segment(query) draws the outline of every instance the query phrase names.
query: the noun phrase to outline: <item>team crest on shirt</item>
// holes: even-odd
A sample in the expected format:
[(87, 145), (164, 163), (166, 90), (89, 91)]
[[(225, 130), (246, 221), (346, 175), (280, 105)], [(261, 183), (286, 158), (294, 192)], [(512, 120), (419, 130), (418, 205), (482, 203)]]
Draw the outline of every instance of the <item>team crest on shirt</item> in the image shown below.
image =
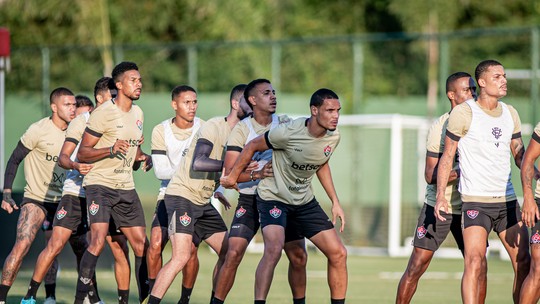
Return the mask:
[(282, 212), (280, 209), (275, 206), (274, 205), (274, 209), (273, 207), (269, 212), (269, 214), (273, 217), (277, 219), (278, 218), (281, 216)]
[[(502, 131), (499, 127), (495, 127), (493, 128), (492, 129), (492, 134), (495, 138), (496, 139), (498, 140), (502, 135)], [(496, 147), (499, 147), (499, 142), (497, 142), (495, 143)]]
[(246, 212), (246, 211), (247, 210), (242, 207), (238, 208), (238, 209), (235, 214), (236, 217), (239, 218), (243, 216)]
[(420, 239), (424, 238), (427, 233), (427, 229), (423, 226), (419, 226), (417, 229), (417, 235), (418, 239)]
[(142, 121), (138, 120), (136, 122), (137, 127), (141, 130), (143, 129), (143, 125)]
[(63, 206), (59, 211), (58, 210), (56, 216), (58, 220), (60, 220), (64, 218), (67, 214), (68, 213), (64, 208)]
[(188, 216), (186, 211), (185, 214), (179, 217), (180, 223), (184, 226), (188, 226), (191, 222), (191, 217)]
[(51, 223), (47, 220), (44, 220), (43, 224), (42, 222), (42, 228), (43, 230), (47, 230), (50, 226)]
[(471, 219), (475, 219), (479, 214), (480, 213), (476, 210), (467, 210), (467, 216)]
[(540, 244), (540, 235), (538, 231), (537, 230), (535, 234), (531, 236), (530, 241), (531, 244)]
[(95, 215), (96, 215), (99, 209), (99, 205), (94, 202), (96, 201), (92, 201), (92, 203), (88, 208), (90, 214), (94, 216)]
[(324, 155), (327, 156), (329, 156), (332, 150), (332, 149), (329, 145), (325, 147), (323, 151), (324, 151)]

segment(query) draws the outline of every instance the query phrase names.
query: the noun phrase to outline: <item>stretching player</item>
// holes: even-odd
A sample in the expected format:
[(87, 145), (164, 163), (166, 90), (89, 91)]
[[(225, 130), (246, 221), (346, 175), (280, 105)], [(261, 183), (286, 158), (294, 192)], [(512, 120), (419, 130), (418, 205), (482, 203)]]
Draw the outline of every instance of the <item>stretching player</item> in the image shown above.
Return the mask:
[[(343, 231), (345, 223), (343, 210), (339, 202), (334, 186), (328, 161), (339, 143), (340, 135), (337, 129), (341, 106), (338, 96), (330, 89), (319, 89), (312, 95), (310, 103), (311, 117), (295, 119), (292, 123), (279, 126), (250, 141), (241, 152), (230, 174), (221, 178), (221, 184), (225, 187), (235, 187), (240, 175), (255, 153), (273, 149), (272, 164), (274, 176), (261, 180), (257, 189), (257, 205), (264, 242), (264, 253), (256, 272), (255, 285), (255, 304), (265, 303), (273, 277), (275, 267), (280, 259), (286, 238), (287, 227), (291, 225), (297, 233), (310, 239), (328, 258), (328, 280), (332, 304), (345, 303), (345, 299), (348, 282), (346, 259), (347, 261), (347, 251), (333, 226), (338, 218), (342, 221), (339, 231)], [(332, 220), (328, 218), (314, 196), (311, 184), (315, 173), (332, 203)]]
[(181, 164), (167, 187), (164, 199), (168, 215), (169, 227), (169, 237), (172, 247), (172, 258), (160, 270), (148, 301), (151, 304), (160, 302), (177, 274), (183, 269), (191, 256), (193, 241), (198, 242), (203, 239), (219, 256), (213, 274), (213, 292), (217, 274), (223, 262), (227, 248), (226, 236), (227, 228), (221, 216), (209, 201), (218, 184), (219, 174), (222, 169), (225, 143), (233, 127), (246, 115), (240, 103), (246, 101), (241, 98), (243, 91), (236, 86), (231, 94), (230, 112), (227, 117), (218, 117), (210, 119), (199, 130), (186, 157), (182, 159)]
[[(268, 150), (257, 154), (252, 158), (259, 163), (258, 170), (241, 174), (238, 185), (240, 194), (237, 207), (231, 225), (228, 241), (228, 248), (224, 264), (219, 272), (215, 295), (212, 303), (223, 303), (234, 283), (237, 269), (251, 240), (259, 229), (259, 218), (255, 193), (258, 182), (267, 176), (272, 176), (271, 165), (272, 151)], [(229, 173), (243, 148), (252, 139), (284, 123), (289, 123), (290, 119), (285, 115), (279, 116), (275, 114), (277, 103), (274, 89), (269, 81), (265, 79), (256, 79), (249, 83), (244, 92), (244, 97), (253, 111), (253, 116), (245, 118), (233, 129), (227, 143), (227, 150), (224, 163), (225, 172)], [(295, 233), (290, 225), (284, 247), (285, 251), (290, 260), (289, 267), (289, 282), (293, 295), (293, 301), (297, 304), (304, 303), (305, 298), (306, 278), (305, 266), (307, 259), (304, 238)]]
[[(433, 123), (428, 133), (427, 142), (427, 149), (425, 167), (425, 178), (427, 183), (425, 203), (421, 209), (413, 242), (414, 248), (405, 271), (400, 281), (397, 292), (396, 303), (410, 303), (415, 292), (420, 278), (427, 269), (435, 253), (451, 231), (458, 247), (463, 254), (464, 249), (463, 238), (461, 228), (461, 199), (457, 190), (459, 175), (459, 163), (455, 162), (449, 178), (449, 183), (446, 189), (446, 196), (450, 204), (449, 213), (445, 214), (446, 222), (437, 221), (434, 214), (434, 208), (436, 201), (437, 165), (444, 149), (444, 141), (449, 112), (442, 115)], [(451, 109), (467, 100), (475, 97), (476, 86), (470, 74), (463, 72), (457, 72), (448, 77), (446, 83), (447, 96), (450, 102)], [(482, 284), (482, 289), (483, 299), (485, 299), (486, 289), (486, 284)]]
[[(169, 222), (164, 200), (165, 191), (170, 180), (178, 168), (181, 160), (189, 150), (192, 140), (204, 121), (196, 116), (198, 106), (197, 93), (192, 87), (184, 85), (173, 88), (171, 105), (175, 112), (175, 116), (164, 121), (154, 127), (152, 134), (152, 159), (156, 176), (161, 182), (155, 212), (153, 217), (150, 244), (147, 254), (148, 274), (150, 289), (151, 291), (158, 273), (162, 266), (162, 252), (168, 242), (167, 233)], [(196, 249), (193, 245), (192, 257), (183, 270), (183, 277), (181, 297), (178, 304), (188, 304), (197, 275), (199, 266)]]
[[(10, 213), (19, 208), (11, 196), (13, 183), (19, 164), (25, 159), (24, 173), (26, 182), (23, 199), (17, 225), (17, 235), (15, 244), (4, 263), (0, 288), (0, 303), (6, 303), (7, 294), (15, 279), (24, 257), (28, 252), (40, 227), (45, 223), (45, 236), (48, 241), (52, 232), (51, 224), (61, 197), (61, 191), (65, 177), (65, 170), (57, 165), (58, 155), (63, 144), (68, 124), (75, 116), (76, 101), (74, 95), (69, 89), (61, 87), (53, 90), (50, 95), (51, 116), (44, 118), (30, 126), (21, 138), (6, 166), (2, 209)], [(55, 304), (55, 287), (56, 271), (57, 267), (51, 267), (50, 281), (46, 281), (46, 304)]]

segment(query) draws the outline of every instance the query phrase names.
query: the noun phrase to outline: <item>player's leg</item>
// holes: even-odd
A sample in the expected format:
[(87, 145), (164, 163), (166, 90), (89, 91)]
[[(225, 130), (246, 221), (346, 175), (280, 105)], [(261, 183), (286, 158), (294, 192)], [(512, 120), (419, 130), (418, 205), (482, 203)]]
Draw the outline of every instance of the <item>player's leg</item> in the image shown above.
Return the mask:
[(223, 302), (233, 286), (237, 271), (239, 265), (242, 260), (246, 250), (248, 246), (248, 242), (245, 238), (237, 237), (229, 237), (228, 242), (228, 248), (225, 259), (217, 278), (214, 297)]
[(129, 297), (130, 277), (131, 273), (129, 255), (129, 250), (126, 237), (120, 233), (113, 233), (111, 236), (111, 229), (109, 229), (109, 234), (106, 238), (112, 253), (115, 261), (114, 266), (115, 277), (117, 284), (117, 289), (118, 299), (119, 304), (128, 303)]
[(290, 239), (288, 230), (290, 226), (288, 225), (286, 229), (286, 240), (284, 246), (284, 250), (289, 260), (288, 275), (288, 279), (292, 294), (294, 303), (304, 303), (306, 295), (306, 286), (307, 282), (306, 273), (306, 268), (308, 256), (306, 250), (304, 238), (296, 239), (296, 237)]
[(478, 303), (480, 295), (480, 282), (487, 276), (486, 257), (486, 244), (488, 235), (488, 231), (483, 226), (472, 226), (464, 228), (463, 232), (465, 248), (466, 248), (464, 258), (464, 269), (461, 286), (463, 303)]
[[(192, 291), (194, 287), (199, 270), (198, 247), (192, 242), (191, 257), (190, 258), (182, 270), (182, 287), (181, 296), (177, 304), (188, 304), (191, 296)], [(198, 244), (201, 242), (195, 242)]]
[(17, 224), (16, 241), (10, 253), (6, 258), (4, 263), (0, 288), (0, 302), (2, 301), (6, 302), (7, 294), (14, 281), (19, 270), (24, 256), (27, 254), (30, 247), (45, 218), (45, 212), (41, 207), (33, 203), (27, 203), (22, 205)]
[(221, 232), (215, 233), (209, 237), (204, 240), (214, 251), (218, 255), (218, 259), (216, 262), (213, 272), (213, 292), (215, 289), (215, 285), (217, 280), (217, 276), (223, 264), (227, 250), (227, 234), (226, 230)]
[(531, 304), (538, 303), (540, 296), (540, 234), (537, 229), (532, 228), (534, 233), (531, 237), (531, 261), (530, 270), (528, 275), (523, 283), (521, 290), (520, 295), (519, 303), (524, 304)]
[(168, 217), (165, 205), (163, 200), (159, 200), (157, 203), (155, 212), (153, 217), (149, 247), (147, 251), (148, 277), (151, 291), (158, 273), (162, 266), (162, 252), (168, 241), (167, 226), (168, 228)]
[(498, 234), (501, 241), (509, 255), (515, 275), (514, 274), (513, 295), (514, 303), (519, 303), (520, 292), (524, 281), (528, 274), (530, 267), (529, 243), (528, 232), (526, 227), (521, 220), (521, 214), (517, 201), (515, 201), (506, 203), (503, 207), (507, 212), (494, 222), (494, 229)]
[(399, 283), (397, 292), (396, 303), (410, 303), (411, 300), (416, 291), (419, 279), (424, 274), (428, 267), (432, 259), (434, 253), (433, 251), (417, 247), (414, 247), (411, 255), (406, 269)]
[[(52, 264), (48, 269), (44, 278), (46, 299), (45, 298), (44, 304), (56, 304), (56, 281), (59, 265), (57, 258), (55, 257)], [(44, 231), (45, 241), (45, 248), (47, 244), (52, 236), (53, 222), (58, 204), (54, 203), (43, 203), (46, 211), (46, 216), (44, 221), (42, 225), (42, 230)]]

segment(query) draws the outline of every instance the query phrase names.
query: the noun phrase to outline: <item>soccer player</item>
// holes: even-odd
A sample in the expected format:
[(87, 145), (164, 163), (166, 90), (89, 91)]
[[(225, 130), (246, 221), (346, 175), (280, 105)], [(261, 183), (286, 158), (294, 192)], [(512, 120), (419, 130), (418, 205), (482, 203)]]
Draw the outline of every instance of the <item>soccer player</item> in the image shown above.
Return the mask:
[[(224, 263), (219, 273), (213, 303), (223, 303), (234, 283), (237, 269), (250, 242), (259, 228), (259, 218), (255, 193), (258, 182), (267, 176), (272, 176), (271, 168), (272, 150), (267, 150), (254, 156), (254, 160), (258, 162), (259, 166), (258, 170), (242, 173), (238, 180), (242, 181), (238, 185), (240, 194), (238, 204), (231, 225), (228, 241), (228, 248)], [(243, 148), (252, 139), (284, 123), (289, 123), (290, 119), (285, 115), (279, 116), (275, 114), (277, 104), (275, 92), (270, 81), (263, 79), (256, 79), (249, 83), (244, 92), (245, 99), (253, 111), (253, 116), (246, 118), (236, 125), (228, 139), (226, 156), (224, 162), (225, 172), (229, 173)], [(304, 238), (293, 231), (288, 231), (284, 247), (286, 253), (290, 260), (289, 269), (289, 281), (293, 295), (294, 303), (305, 303), (306, 273), (305, 267), (307, 259)]]
[[(147, 254), (148, 274), (151, 291), (158, 273), (162, 266), (162, 252), (168, 241), (167, 229), (169, 224), (167, 212), (164, 201), (164, 197), (166, 188), (177, 169), (181, 160), (187, 153), (194, 137), (204, 121), (196, 116), (198, 103), (196, 90), (186, 85), (179, 85), (172, 90), (171, 105), (175, 112), (175, 116), (164, 121), (154, 127), (151, 140), (153, 165), (155, 175), (161, 182), (152, 224), (150, 243)], [(181, 297), (178, 304), (188, 304), (195, 281), (199, 269), (197, 252), (194, 245), (191, 259), (183, 270), (183, 277)]]
[(172, 257), (159, 272), (148, 300), (149, 304), (159, 303), (177, 274), (183, 269), (191, 256), (193, 241), (198, 242), (203, 239), (219, 256), (213, 275), (213, 297), (216, 277), (223, 262), (227, 248), (226, 236), (227, 228), (221, 216), (209, 201), (218, 183), (223, 164), (224, 150), (227, 139), (233, 127), (247, 114), (241, 104), (246, 102), (242, 98), (243, 90), (236, 86), (231, 93), (230, 111), (227, 117), (216, 117), (209, 120), (199, 129), (186, 156), (182, 159), (178, 169), (169, 183), (164, 198), (169, 224), (169, 237), (172, 247)]
[(511, 180), (511, 171), (510, 154), (514, 157), (516, 165), (520, 168), (524, 150), (521, 134), (521, 123), (517, 110), (499, 100), (507, 95), (507, 82), (504, 67), (496, 60), (486, 60), (479, 63), (475, 70), (475, 77), (480, 90), (477, 100), (470, 99), (454, 108), (449, 116), (443, 154), (439, 162), (437, 177), (437, 201), (434, 212), (437, 218), (442, 221), (447, 220), (441, 212), (450, 213), (450, 206), (445, 195), (456, 150), (459, 154), (459, 167), (460, 171), (459, 190), (461, 194), (464, 249), (464, 270), (461, 287), (463, 303), (479, 303), (483, 296), (482, 286), (487, 278), (486, 246), (489, 232), (494, 229), (509, 255), (514, 270), (513, 299), (518, 303), (521, 286), (529, 270), (530, 258), (528, 250), (528, 232), (522, 222), (515, 192)]
[(112, 77), (118, 91), (117, 98), (108, 101), (94, 110), (90, 116), (77, 156), (80, 161), (93, 164), (93, 168), (86, 175), (83, 182), (87, 196), (89, 220), (92, 238), (81, 262), (75, 298), (75, 303), (81, 303), (88, 292), (91, 280), (94, 274), (98, 257), (102, 251), (109, 228), (109, 221), (111, 216), (117, 226), (128, 239), (135, 256), (135, 271), (139, 292), (140, 302), (148, 294), (146, 282), (147, 275), (145, 251), (148, 244), (145, 233), (145, 222), (143, 209), (137, 193), (134, 187), (133, 170), (143, 161), (143, 170), (148, 171), (151, 167), (151, 157), (143, 153), (140, 147), (143, 131), (143, 111), (133, 102), (139, 99), (142, 88), (141, 76), (135, 63), (129, 62), (122, 62), (113, 68)]
[[(49, 223), (44, 228), (47, 241), (51, 234), (51, 226), (61, 195), (61, 191), (65, 177), (65, 170), (57, 165), (59, 153), (64, 140), (68, 124), (74, 118), (76, 103), (74, 95), (68, 88), (60, 87), (53, 90), (50, 95), (50, 105), (53, 115), (42, 119), (30, 126), (23, 135), (9, 159), (6, 168), (2, 203), (1, 207), (10, 214), (19, 208), (11, 196), (13, 183), (19, 164), (25, 159), (24, 171), (26, 183), (23, 200), (20, 206), (20, 212), (17, 225), (17, 235), (15, 244), (4, 263), (0, 288), (0, 303), (6, 303), (7, 294), (15, 279), (23, 260), (35, 238), (36, 234), (43, 223)], [(55, 303), (54, 286), (54, 280), (46, 284), (47, 297), (44, 303), (49, 304)], [(55, 279), (56, 275), (54, 270), (49, 279)]]
[[(307, 118), (299, 118), (288, 124), (281, 125), (250, 141), (241, 152), (230, 174), (221, 178), (221, 185), (227, 187), (234, 187), (240, 175), (255, 153), (273, 149), (272, 164), (274, 176), (265, 178), (259, 182), (257, 189), (257, 205), (264, 242), (264, 253), (256, 272), (255, 285), (255, 303), (265, 303), (272, 279), (275, 267), (279, 261), (286, 237), (285, 233), (288, 226), (292, 226), (297, 233), (306, 237), (325, 254), (328, 260), (328, 282), (330, 289), (332, 304), (344, 303), (348, 281), (346, 260), (348, 254), (334, 227), (338, 217), (341, 221), (340, 231), (343, 231), (345, 223), (344, 214), (335, 190), (328, 161), (339, 143), (340, 135), (337, 126), (341, 107), (338, 95), (328, 89), (319, 89), (312, 95), (310, 103), (311, 116)], [(332, 220), (329, 219), (313, 195), (311, 184), (315, 173), (332, 202)]]
[[(447, 199), (450, 203), (449, 213), (442, 214), (448, 220), (444, 222), (437, 221), (434, 214), (434, 208), (436, 201), (437, 165), (444, 149), (444, 141), (449, 112), (439, 117), (430, 127), (427, 138), (427, 149), (425, 165), (425, 177), (427, 184), (425, 202), (419, 216), (413, 243), (414, 248), (405, 271), (400, 281), (397, 292), (396, 303), (410, 303), (416, 290), (419, 279), (427, 269), (435, 253), (451, 231), (459, 249), (463, 254), (463, 238), (461, 230), (461, 199), (457, 190), (457, 186), (459, 178), (459, 168), (457, 162), (453, 164), (445, 194)], [(451, 110), (458, 105), (475, 96), (476, 85), (470, 74), (463, 72), (458, 72), (449, 76), (446, 81), (446, 95), (450, 102)], [(483, 287), (485, 297), (485, 283)]]

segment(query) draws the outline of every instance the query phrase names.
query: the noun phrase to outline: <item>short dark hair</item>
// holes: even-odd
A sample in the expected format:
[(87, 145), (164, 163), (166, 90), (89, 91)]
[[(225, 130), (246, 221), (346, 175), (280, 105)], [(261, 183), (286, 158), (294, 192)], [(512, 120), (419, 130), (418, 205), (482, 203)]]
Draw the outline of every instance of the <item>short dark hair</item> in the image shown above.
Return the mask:
[(70, 90), (64, 87), (58, 87), (51, 92), (50, 97), (50, 104), (53, 104), (54, 101), (62, 96), (74, 96), (73, 92)]
[(240, 100), (240, 99), (244, 93), (247, 86), (246, 84), (238, 84), (231, 90), (230, 97), (230, 102), (232, 102), (232, 100)]
[(252, 92), (253, 90), (258, 84), (265, 83), (271, 84), (271, 82), (269, 80), (260, 78), (261, 79), (256, 79), (250, 82), (246, 87), (244, 91), (244, 97), (247, 103), (252, 110), (253, 108), (253, 107), (251, 103), (249, 101), (249, 96), (253, 96)]
[(196, 90), (190, 86), (186, 85), (180, 85), (178, 86), (177, 86), (172, 90), (171, 95), (172, 100), (173, 100), (180, 95), (181, 95), (181, 93), (190, 91), (196, 94), (197, 94)]
[(127, 71), (133, 70), (137, 70), (138, 72), (138, 67), (135, 63), (131, 62), (122, 62), (117, 65), (114, 68), (112, 72), (112, 77), (115, 83), (119, 81), (120, 81), (120, 77)]
[(94, 107), (94, 105), (90, 98), (84, 95), (77, 95), (75, 96), (76, 102), (76, 108), (88, 106), (86, 107)]
[[(114, 98), (116, 95), (116, 90), (117, 90), (113, 80), (111, 77), (103, 77), (99, 79), (98, 79), (95, 85), (94, 90), (94, 99), (97, 104), (97, 96), (98, 94), (102, 94), (107, 91), (110, 91), (112, 97)], [(114, 95), (113, 93), (114, 90)]]
[(477, 66), (475, 70), (475, 78), (477, 83), (481, 76), (492, 66), (501, 66), (503, 65), (499, 62), (495, 60), (490, 60), (485, 60), (479, 63)]
[(451, 87), (454, 82), (461, 78), (467, 77), (469, 78), (472, 76), (468, 73), (464, 72), (457, 72), (452, 74), (447, 78), (446, 83), (446, 92), (448, 92), (452, 90)]
[(325, 88), (321, 88), (314, 92), (310, 100), (310, 107), (312, 106), (319, 107), (323, 104), (324, 100), (329, 99), (339, 99), (338, 95), (333, 91), (329, 89)]

